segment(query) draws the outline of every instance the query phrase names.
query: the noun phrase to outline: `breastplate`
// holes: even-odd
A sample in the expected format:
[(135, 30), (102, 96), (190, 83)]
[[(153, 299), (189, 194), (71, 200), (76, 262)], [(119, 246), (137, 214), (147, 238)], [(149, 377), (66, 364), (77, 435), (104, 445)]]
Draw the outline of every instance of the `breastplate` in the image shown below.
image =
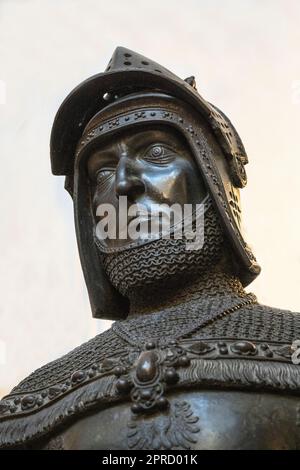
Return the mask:
[[(73, 424), (52, 441), (52, 446), (60, 440), (61, 449), (69, 449), (113, 450), (144, 449), (158, 450), (173, 449), (192, 449), (196, 450), (215, 449), (299, 449), (300, 441), (300, 422), (299, 418), (300, 406), (300, 401), (297, 397), (278, 394), (233, 391), (203, 390), (196, 391), (172, 393), (169, 397), (169, 409), (164, 412), (157, 412), (149, 416), (131, 416), (130, 407), (125, 403), (91, 414)], [(48, 448), (52, 448), (50, 442)]]

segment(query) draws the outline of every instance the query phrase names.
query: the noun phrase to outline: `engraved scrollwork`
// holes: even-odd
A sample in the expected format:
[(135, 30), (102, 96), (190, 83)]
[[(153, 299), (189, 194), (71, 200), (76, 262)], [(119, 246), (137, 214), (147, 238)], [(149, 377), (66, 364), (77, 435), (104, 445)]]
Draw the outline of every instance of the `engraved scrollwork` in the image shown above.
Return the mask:
[(292, 347), (292, 345), (286, 345), (279, 347), (273, 351), (277, 354), (277, 355), (285, 358), (290, 359), (293, 352)]

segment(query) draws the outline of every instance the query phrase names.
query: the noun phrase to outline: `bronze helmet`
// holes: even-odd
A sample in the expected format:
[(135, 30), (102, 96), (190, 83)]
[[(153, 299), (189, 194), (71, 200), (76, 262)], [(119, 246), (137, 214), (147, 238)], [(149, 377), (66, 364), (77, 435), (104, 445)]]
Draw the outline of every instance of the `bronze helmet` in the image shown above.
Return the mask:
[[(53, 174), (66, 176), (66, 188), (73, 197), (74, 204), (76, 231), (81, 261), (94, 317), (115, 320), (125, 318), (128, 310), (128, 300), (121, 296), (109, 282), (100, 262), (93, 236), (93, 217), (89, 188), (86, 175), (81, 169), (82, 162), (88, 153), (103, 137), (140, 124), (162, 123), (174, 127), (184, 135), (194, 155), (210, 194), (236, 258), (237, 274), (245, 287), (260, 273), (260, 268), (250, 248), (245, 241), (241, 231), (239, 188), (244, 187), (248, 183), (244, 166), (248, 160), (243, 144), (235, 129), (227, 117), (217, 108), (203, 99), (196, 89), (194, 76), (184, 81), (160, 65), (143, 56), (123, 47), (117, 47), (104, 73), (95, 75), (80, 84), (69, 94), (60, 107), (55, 118), (51, 135), (51, 161)], [(217, 151), (213, 153), (208, 147), (205, 151), (200, 143), (203, 126), (208, 128), (215, 140)]]

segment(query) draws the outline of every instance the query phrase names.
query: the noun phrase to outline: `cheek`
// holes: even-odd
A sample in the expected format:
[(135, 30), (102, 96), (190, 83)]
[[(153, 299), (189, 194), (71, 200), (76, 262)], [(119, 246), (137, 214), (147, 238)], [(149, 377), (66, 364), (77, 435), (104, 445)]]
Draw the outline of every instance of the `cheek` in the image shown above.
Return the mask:
[(194, 204), (199, 203), (204, 199), (207, 194), (207, 190), (200, 172), (196, 164), (192, 161), (182, 159), (178, 168), (178, 173), (176, 179), (176, 186), (174, 183), (174, 188), (177, 187), (177, 193), (182, 194), (182, 203), (190, 203)]
[(201, 186), (201, 178), (197, 168), (191, 162), (181, 159), (176, 159), (176, 161), (169, 167), (162, 169), (158, 172), (155, 172), (152, 177), (149, 174), (149, 183), (155, 193), (161, 193), (165, 201), (169, 201), (170, 204), (175, 203), (181, 203), (179, 204), (198, 202), (200, 197), (199, 190)]
[(115, 190), (115, 179), (113, 176), (110, 181), (104, 185), (98, 185), (91, 189), (93, 207), (95, 212), (97, 207), (101, 204), (105, 203), (109, 203), (115, 206), (117, 205), (118, 201), (116, 197)]

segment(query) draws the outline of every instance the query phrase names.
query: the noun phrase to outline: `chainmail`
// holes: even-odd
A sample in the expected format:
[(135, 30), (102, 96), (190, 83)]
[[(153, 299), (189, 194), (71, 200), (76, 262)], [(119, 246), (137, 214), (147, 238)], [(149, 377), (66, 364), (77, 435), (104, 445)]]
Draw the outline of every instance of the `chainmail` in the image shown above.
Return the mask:
[(165, 309), (160, 312), (132, 319), (126, 321), (116, 322), (113, 326), (113, 331), (132, 344), (141, 346), (151, 339), (156, 341), (159, 345), (168, 344), (171, 339), (193, 337), (200, 330), (205, 323), (217, 321), (217, 316), (224, 313), (233, 307), (240, 308), (245, 302), (250, 303), (256, 302), (256, 297), (252, 294), (245, 294), (243, 299), (234, 293), (230, 295), (221, 295), (213, 297), (207, 297), (200, 299), (194, 299), (179, 305)]
[[(286, 310), (282, 310), (262, 305), (256, 303), (242, 308), (223, 318), (214, 322), (210, 325), (201, 329), (189, 336), (195, 338), (221, 338), (246, 339), (256, 341), (284, 342), (290, 343), (296, 339), (300, 339), (300, 314)], [(203, 311), (208, 318), (210, 313), (222, 309), (228, 309), (232, 304), (244, 299), (235, 293), (228, 294), (218, 295), (213, 298), (209, 296), (204, 296), (182, 305), (181, 308), (172, 307), (156, 315), (149, 315), (146, 321), (139, 318), (125, 321), (130, 332), (139, 335), (144, 335), (148, 332), (151, 337), (155, 337), (172, 334), (176, 335), (186, 328), (189, 324), (197, 321)]]
[[(192, 334), (191, 337), (201, 339), (247, 339), (251, 341), (276, 342), (290, 344), (296, 339), (300, 339), (300, 314), (257, 304), (245, 306), (245, 307)], [(110, 329), (83, 344), (59, 359), (49, 363), (34, 372), (13, 389), (13, 392), (21, 392), (37, 390), (50, 386), (68, 378), (74, 371), (87, 367), (93, 363), (100, 362), (108, 357), (125, 357), (128, 353), (128, 344)], [(148, 334), (150, 338), (176, 333), (180, 328), (184, 329), (189, 322), (189, 318), (196, 318), (203, 311), (220, 307), (227, 308), (232, 301), (232, 296), (220, 296), (213, 300), (209, 297), (191, 301), (188, 306), (183, 307), (180, 315), (178, 311), (168, 312), (164, 315), (147, 315), (143, 321), (123, 320), (134, 335), (146, 336)]]
[(34, 390), (55, 384), (62, 380), (67, 379), (74, 370), (81, 369), (93, 363), (103, 361), (109, 354), (110, 358), (114, 356), (121, 357), (126, 354), (124, 341), (114, 335), (111, 330), (108, 330), (81, 345), (62, 357), (43, 366), (31, 374), (16, 387), (12, 391), (19, 392), (27, 390)]
[(291, 344), (295, 340), (300, 338), (300, 313), (292, 312), (288, 310), (284, 310), (257, 304), (235, 312), (227, 317), (206, 327), (199, 332), (197, 336), (218, 338), (234, 338), (264, 341), (283, 342)]
[[(238, 279), (233, 275), (228, 258), (224, 257), (227, 247), (215, 214), (213, 210), (208, 210), (205, 222), (206, 237), (203, 249), (199, 252), (185, 250), (179, 240), (162, 240), (131, 250), (127, 253), (105, 256), (106, 265), (110, 276), (123, 292), (127, 292), (134, 309), (141, 310), (150, 304), (150, 313), (125, 320), (121, 323), (125, 325), (132, 335), (141, 338), (177, 337), (204, 314), (207, 318), (221, 310), (225, 310), (242, 301), (247, 295)], [(290, 343), (300, 338), (300, 314), (256, 304), (245, 306), (229, 315), (193, 332), (189, 337), (203, 339), (246, 339), (256, 341)], [(74, 371), (88, 367), (94, 363), (98, 363), (109, 357), (126, 357), (131, 347), (126, 340), (111, 328), (62, 357), (40, 368), (14, 388), (12, 392), (26, 392), (45, 388), (67, 379)], [(162, 306), (163, 297), (159, 297), (158, 292), (165, 293), (166, 298), (175, 285), (177, 289), (170, 302)], [(144, 290), (140, 286), (141, 282), (149, 283)], [(153, 282), (157, 274), (160, 281), (157, 285)], [(160, 305), (155, 306), (155, 298), (160, 298)], [(171, 277), (173, 283), (167, 284)]]
[(154, 284), (161, 284), (165, 279), (170, 286), (170, 281), (178, 281), (182, 282), (182, 276), (191, 274), (198, 275), (203, 272), (208, 270), (212, 265), (217, 265), (221, 258), (223, 252), (224, 236), (216, 212), (211, 205), (205, 213), (204, 238), (204, 242), (203, 247), (199, 250), (186, 250), (186, 239), (159, 239), (145, 245), (120, 252), (111, 254), (100, 253), (104, 268), (111, 282), (120, 293), (129, 297), (132, 290)]
[(150, 286), (142, 286), (136, 289), (132, 289), (129, 294), (130, 304), (130, 314), (128, 318), (147, 313), (156, 312), (169, 307), (184, 304), (188, 301), (198, 301), (206, 297), (210, 299), (219, 295), (224, 295), (224, 293), (230, 293), (237, 294), (241, 299), (247, 295), (239, 279), (234, 276), (229, 268), (230, 263), (225, 266), (227, 258), (225, 255), (223, 259), (218, 266), (214, 266), (206, 272), (201, 274), (200, 278), (196, 273), (186, 274), (181, 279), (176, 278), (171, 282), (166, 283), (162, 282), (154, 283)]

